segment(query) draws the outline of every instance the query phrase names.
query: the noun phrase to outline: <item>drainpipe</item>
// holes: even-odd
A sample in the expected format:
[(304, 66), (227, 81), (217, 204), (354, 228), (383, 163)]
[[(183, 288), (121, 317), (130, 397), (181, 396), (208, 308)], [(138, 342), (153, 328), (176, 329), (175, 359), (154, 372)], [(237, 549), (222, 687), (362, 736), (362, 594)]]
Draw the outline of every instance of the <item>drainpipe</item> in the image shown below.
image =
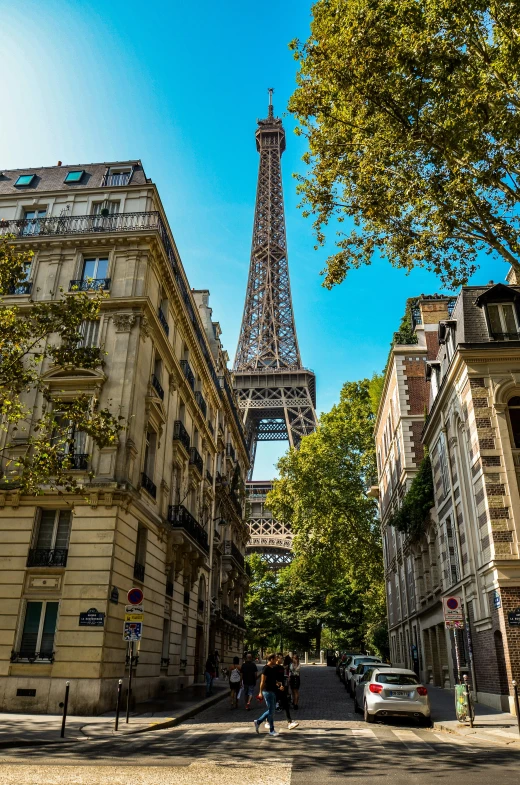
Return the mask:
[[(445, 436), (446, 448), (446, 456), (449, 474), (450, 486), (450, 495), (452, 503), (453, 517), (453, 523), (455, 531), (457, 543), (458, 557), (461, 585), (468, 642), (468, 650), (473, 687), (476, 701), (477, 689), (476, 676), (473, 657), (473, 650), (468, 610), (467, 611), (466, 587), (464, 581), (464, 574), (459, 526), (457, 516), (456, 500), (453, 488), (453, 470), (451, 456), (449, 446), (448, 432), (445, 420), (444, 413), (442, 413), (442, 430)], [(459, 470), (459, 488), (461, 488), (461, 474)], [(463, 507), (462, 492), (461, 492), (461, 504)]]
[(214, 455), (213, 466), (213, 480), (212, 484), (213, 490), (213, 497), (211, 511), (209, 538), (209, 565), (208, 582), (206, 596), (206, 606), (204, 638), (205, 644), (204, 648), (205, 654), (204, 666), (208, 658), (209, 654), (210, 623), (211, 607), (211, 592), (213, 572), (214, 533), (216, 502), (216, 484), (217, 464), (218, 448), (219, 410), (217, 409), (216, 415), (215, 430), (217, 445), (217, 450)]

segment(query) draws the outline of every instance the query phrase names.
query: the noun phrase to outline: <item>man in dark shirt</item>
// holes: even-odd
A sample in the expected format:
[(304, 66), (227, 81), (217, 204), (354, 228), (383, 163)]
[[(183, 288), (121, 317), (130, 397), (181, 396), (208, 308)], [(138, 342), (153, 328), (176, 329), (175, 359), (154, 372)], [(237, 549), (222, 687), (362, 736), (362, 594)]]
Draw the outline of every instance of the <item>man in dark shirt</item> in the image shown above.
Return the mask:
[(256, 684), (258, 669), (252, 658), (252, 654), (248, 653), (242, 667), (242, 675), (244, 691), (244, 697), (246, 702), (245, 709), (250, 711), (250, 705), (254, 692)]
[(267, 664), (264, 668), (261, 677), (259, 695), (260, 700), (264, 697), (267, 709), (259, 718), (254, 721), (255, 730), (258, 734), (261, 723), (268, 718), (270, 730), (270, 736), (276, 736), (280, 735), (275, 731), (274, 722), (274, 715), (276, 704), (276, 695), (278, 675), (276, 669), (277, 661), (276, 654), (270, 654), (267, 659)]

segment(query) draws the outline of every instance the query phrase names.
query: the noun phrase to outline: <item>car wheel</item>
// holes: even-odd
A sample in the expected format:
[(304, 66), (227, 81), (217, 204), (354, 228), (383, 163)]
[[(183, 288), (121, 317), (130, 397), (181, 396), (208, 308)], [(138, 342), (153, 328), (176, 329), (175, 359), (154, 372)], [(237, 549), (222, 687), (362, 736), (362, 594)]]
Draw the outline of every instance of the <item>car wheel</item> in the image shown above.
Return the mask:
[(370, 724), (375, 722), (375, 716), (370, 714), (368, 711), (366, 702), (365, 700), (364, 707), (364, 721)]
[(419, 722), (422, 727), (431, 728), (433, 724), (431, 718), (429, 717), (423, 717), (419, 719)]

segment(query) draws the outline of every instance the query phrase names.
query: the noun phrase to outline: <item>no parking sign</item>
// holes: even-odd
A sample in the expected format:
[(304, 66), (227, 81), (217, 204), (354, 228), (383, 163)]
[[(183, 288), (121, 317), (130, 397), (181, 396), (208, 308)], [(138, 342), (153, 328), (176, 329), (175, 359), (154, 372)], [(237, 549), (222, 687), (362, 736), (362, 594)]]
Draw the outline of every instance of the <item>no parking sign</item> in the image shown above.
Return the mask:
[(443, 597), (443, 606), (444, 618), (446, 627), (450, 628), (463, 627), (464, 623), (464, 618), (461, 598), (457, 596)]

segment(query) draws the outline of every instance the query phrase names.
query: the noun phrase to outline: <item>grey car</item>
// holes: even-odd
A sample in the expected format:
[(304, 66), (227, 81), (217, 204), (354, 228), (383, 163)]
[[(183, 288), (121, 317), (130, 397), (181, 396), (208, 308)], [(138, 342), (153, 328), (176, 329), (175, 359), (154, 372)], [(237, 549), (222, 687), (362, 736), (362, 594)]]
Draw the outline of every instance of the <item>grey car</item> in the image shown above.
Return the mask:
[(354, 696), (352, 679), (357, 667), (361, 663), (372, 663), (376, 664), (381, 663), (381, 658), (364, 654), (351, 656), (344, 673), (344, 679), (345, 687), (350, 695)]
[(428, 726), (432, 725), (430, 717), (431, 712), (427, 688), (420, 681), (414, 671), (407, 669), (393, 668), (381, 669), (376, 666), (364, 674), (356, 688), (354, 703), (354, 707), (357, 712), (363, 712), (365, 721), (369, 723), (375, 722), (376, 718), (382, 718), (388, 716), (406, 716), (415, 718)]

